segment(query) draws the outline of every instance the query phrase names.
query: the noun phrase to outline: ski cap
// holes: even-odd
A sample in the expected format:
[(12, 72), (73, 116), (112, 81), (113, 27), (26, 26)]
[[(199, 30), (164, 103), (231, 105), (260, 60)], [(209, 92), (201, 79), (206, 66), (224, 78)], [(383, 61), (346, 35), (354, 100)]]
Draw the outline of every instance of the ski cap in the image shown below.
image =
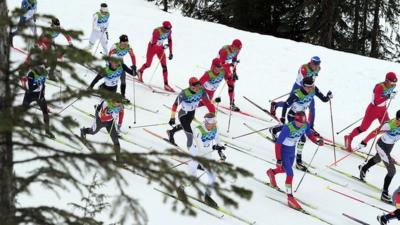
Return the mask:
[(305, 77), (303, 80), (303, 87), (310, 87), (314, 86), (314, 78), (312, 77)]
[(219, 58), (214, 58), (212, 62), (212, 66), (217, 67), (222, 67), (222, 64)]
[(306, 123), (306, 116), (304, 112), (302, 111), (295, 113), (294, 117), (294, 121), (301, 123)]
[(164, 21), (162, 24), (163, 28), (170, 30), (172, 27), (171, 23), (168, 21)]
[(315, 65), (319, 65), (321, 62), (320, 58), (317, 56), (313, 56), (310, 61)]
[(104, 12), (108, 12), (108, 5), (105, 3), (101, 3), (100, 8), (100, 10)]
[(204, 118), (204, 122), (207, 124), (216, 124), (217, 122), (216, 117), (214, 113), (208, 113), (206, 114), (205, 114)]
[(239, 39), (235, 39), (234, 41), (233, 39), (232, 46), (233, 46), (240, 49), (242, 48), (242, 43)]
[(194, 86), (201, 85), (199, 81), (196, 77), (191, 77), (189, 80), (189, 86)]
[(128, 36), (124, 34), (119, 37), (120, 42), (128, 42)]
[(51, 21), (51, 26), (60, 26), (60, 22), (58, 18), (53, 18)]
[(386, 75), (386, 80), (390, 81), (391, 82), (397, 82), (397, 77), (395, 73), (393, 72), (388, 72)]

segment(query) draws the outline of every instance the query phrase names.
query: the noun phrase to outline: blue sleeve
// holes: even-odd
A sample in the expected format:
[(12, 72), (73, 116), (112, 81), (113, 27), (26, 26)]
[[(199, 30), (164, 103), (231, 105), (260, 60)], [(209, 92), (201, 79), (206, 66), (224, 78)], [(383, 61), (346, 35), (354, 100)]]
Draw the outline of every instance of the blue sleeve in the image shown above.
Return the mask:
[(286, 125), (284, 125), (280, 133), (276, 142), (278, 144), (283, 144), (284, 140), (288, 137), (290, 136), (290, 132), (288, 126)]
[(312, 136), (312, 132), (309, 124), (307, 121), (306, 126), (305, 134), (307, 135), (308, 138), (311, 134)]
[(315, 102), (313, 98), (310, 104), (309, 111), (310, 109), (309, 113), (310, 111), (309, 117), (312, 117), (309, 119), (310, 125), (310, 127), (314, 127), (315, 115)]

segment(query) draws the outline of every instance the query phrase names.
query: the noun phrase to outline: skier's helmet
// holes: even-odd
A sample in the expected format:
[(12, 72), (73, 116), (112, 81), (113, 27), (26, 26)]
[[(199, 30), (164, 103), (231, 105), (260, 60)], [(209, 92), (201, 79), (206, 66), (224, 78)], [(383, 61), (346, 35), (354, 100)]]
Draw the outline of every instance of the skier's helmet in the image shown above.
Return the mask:
[(215, 67), (221, 67), (222, 66), (221, 62), (219, 58), (214, 58), (212, 62), (212, 66)]
[(200, 85), (200, 84), (199, 80), (195, 77), (191, 77), (189, 80), (189, 86), (196, 86)]
[(128, 36), (124, 34), (119, 37), (120, 42), (128, 42), (129, 40), (128, 41)]
[(233, 46), (239, 49), (243, 48), (242, 47), (242, 43), (239, 39), (235, 39), (234, 41), (233, 39), (232, 46)]
[(317, 56), (313, 56), (310, 61), (311, 62), (315, 65), (319, 65), (321, 62), (320, 58)]
[(386, 80), (390, 81), (391, 82), (395, 82), (393, 83), (397, 82), (397, 77), (395, 73), (393, 72), (388, 72), (386, 75)]
[(306, 121), (306, 116), (304, 112), (302, 111), (295, 113), (294, 120), (295, 121), (301, 123), (305, 123)]
[(104, 12), (108, 12), (108, 5), (105, 3), (101, 3), (100, 7), (100, 11)]
[(51, 21), (51, 26), (55, 26), (59, 27), (60, 26), (60, 22), (58, 18), (53, 18)]
[(216, 124), (217, 122), (216, 117), (214, 113), (207, 113), (206, 115), (205, 113), (204, 120), (206, 124)]
[(168, 30), (172, 29), (172, 25), (169, 21), (165, 21), (162, 23), (162, 27)]

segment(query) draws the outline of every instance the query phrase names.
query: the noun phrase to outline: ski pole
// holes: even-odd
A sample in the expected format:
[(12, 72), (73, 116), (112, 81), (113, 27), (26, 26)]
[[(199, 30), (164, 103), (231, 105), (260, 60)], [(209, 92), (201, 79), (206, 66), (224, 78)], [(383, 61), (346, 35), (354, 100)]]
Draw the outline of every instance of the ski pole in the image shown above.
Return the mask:
[(267, 127), (262, 129), (250, 132), (234, 137), (231, 138), (234, 139), (235, 139), (250, 135), (256, 133), (269, 129), (274, 127), (276, 126), (270, 126), (272, 127)]
[(362, 117), (360, 118), (354, 122), (347, 126), (341, 130), (335, 133), (337, 134), (337, 135), (344, 131), (345, 130), (346, 130), (355, 124), (363, 119), (365, 117)]
[(333, 119), (332, 104), (331, 99), (329, 100), (330, 112), (331, 123), (332, 133), (332, 137), (334, 152), (334, 156), (335, 166), (336, 164), (336, 146), (335, 142), (334, 129)]
[(167, 125), (169, 123), (158, 123), (156, 124), (152, 124), (137, 126), (129, 126), (129, 129), (133, 129), (146, 127), (159, 126), (163, 125)]
[(227, 133), (229, 133), (231, 121), (232, 113), (232, 107), (230, 107), (229, 115), (228, 126)]
[(376, 134), (376, 136), (375, 136), (371, 146), (368, 153), (366, 158), (365, 161), (366, 162), (367, 162), (370, 154), (377, 138), (379, 131), (379, 129), (382, 125), (384, 119), (387, 113), (387, 111), (388, 111), (392, 101), (392, 99), (391, 97), (386, 108), (386, 110), (381, 120), (380, 121), (380, 126), (379, 128), (375, 130)]
[(275, 98), (271, 100), (269, 100), (270, 103), (275, 101), (290, 94), (290, 92), (285, 94), (284, 94)]
[(59, 115), (65, 110), (71, 106), (78, 100), (79, 100), (79, 95), (74, 101), (69, 104), (57, 113), (55, 114)]
[(159, 60), (159, 61), (156, 66), (152, 74), (148, 83), (150, 84), (151, 83), (156, 71), (157, 71), (158, 68), (161, 63), (162, 59), (163, 60), (165, 56), (165, 50), (163, 50), (163, 53)]
[[(184, 164), (188, 164), (187, 163), (194, 160), (192, 157), (191, 159), (184, 161), (183, 161), (180, 163), (169, 168), (170, 169), (172, 169), (180, 166)], [(215, 150), (210, 150), (212, 151), (209, 151), (199, 156), (196, 157), (202, 157), (214, 151)]]
[[(136, 105), (135, 90), (135, 85), (136, 87), (135, 83), (135, 79), (133, 77), (132, 82), (133, 80), (133, 99), (134, 115), (134, 124), (136, 124)], [(134, 71), (133, 72), (134, 74)]]
[[(308, 171), (304, 171), (304, 173), (301, 179), (294, 192), (298, 192), (297, 191), (303, 180), (307, 172)], [(316, 154), (318, 151), (320, 146), (318, 144), (318, 146), (313, 155), (308, 165), (312, 166), (311, 165), (311, 164), (316, 155)]]

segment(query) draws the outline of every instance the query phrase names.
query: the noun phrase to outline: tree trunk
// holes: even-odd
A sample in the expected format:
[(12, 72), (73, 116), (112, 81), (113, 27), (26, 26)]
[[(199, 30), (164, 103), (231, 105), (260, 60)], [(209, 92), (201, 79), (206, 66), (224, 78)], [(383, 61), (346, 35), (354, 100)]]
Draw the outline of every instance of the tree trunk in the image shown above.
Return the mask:
[[(5, 24), (0, 26), (0, 100), (0, 112), (3, 117), (0, 121), (0, 218), (1, 224), (11, 225), (16, 224), (14, 220), (15, 210), (14, 192), (13, 163), (13, 155), (12, 134), (7, 122), (12, 119), (6, 117), (10, 115), (11, 104), (12, 102), (10, 87), (9, 62), (10, 45), (9, 47), (9, 33), (8, 26)], [(7, 14), (7, 5), (6, 0), (0, 0), (0, 21), (8, 21)]]
[(336, 23), (335, 18), (335, 10), (337, 6), (337, 0), (322, 0), (321, 5), (323, 18), (324, 17), (326, 18), (323, 21), (322, 29), (320, 31), (320, 45), (330, 48), (334, 47), (333, 46), (333, 34), (335, 23)]
[(369, 6), (368, 4), (368, 0), (364, 0), (363, 3), (363, 10), (362, 27), (362, 34), (360, 44), (361, 42), (361, 49), (360, 47), (361, 53), (362, 55), (366, 55), (366, 47), (367, 33), (368, 29), (367, 25), (368, 15), (368, 10)]
[(379, 23), (379, 14), (380, 10), (381, 0), (375, 0), (374, 12), (373, 27), (371, 33), (371, 52), (370, 56), (373, 57), (378, 57), (379, 53), (379, 46), (378, 42), (380, 28)]
[(359, 47), (359, 43), (358, 41), (359, 37), (359, 33), (360, 15), (360, 0), (355, 0), (354, 17), (354, 30), (352, 40), (352, 49), (353, 53), (358, 53)]

